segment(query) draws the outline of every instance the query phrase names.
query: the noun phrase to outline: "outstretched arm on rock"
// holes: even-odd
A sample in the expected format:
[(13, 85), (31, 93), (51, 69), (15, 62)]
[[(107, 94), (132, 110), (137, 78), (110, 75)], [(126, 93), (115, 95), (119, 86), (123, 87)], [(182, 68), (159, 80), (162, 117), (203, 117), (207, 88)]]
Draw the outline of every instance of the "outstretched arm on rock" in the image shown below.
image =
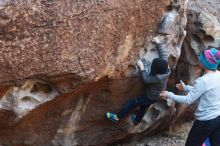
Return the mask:
[(168, 57), (167, 53), (164, 49), (165, 45), (163, 44), (156, 44), (156, 47), (158, 51), (159, 55), (159, 57), (167, 61), (168, 61)]
[(152, 42), (156, 44), (156, 47), (158, 51), (159, 55), (159, 57), (168, 61), (168, 55), (164, 48), (165, 48), (165, 45), (161, 43), (161, 42), (158, 37), (154, 37), (156, 38), (153, 38)]

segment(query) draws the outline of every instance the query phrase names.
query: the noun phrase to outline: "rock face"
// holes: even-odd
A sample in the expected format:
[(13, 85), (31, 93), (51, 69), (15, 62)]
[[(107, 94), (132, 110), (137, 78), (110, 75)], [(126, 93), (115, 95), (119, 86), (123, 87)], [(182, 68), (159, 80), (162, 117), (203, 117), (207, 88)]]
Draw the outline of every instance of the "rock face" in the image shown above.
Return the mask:
[(104, 118), (105, 111), (118, 111), (127, 100), (142, 94), (143, 87), (138, 76), (138, 70), (135, 64), (140, 57), (145, 63), (146, 70), (150, 66), (149, 62), (158, 55), (154, 46), (151, 42), (152, 38), (157, 37), (164, 46), (170, 57), (169, 62), (171, 69), (175, 70), (181, 51), (181, 47), (186, 34), (184, 29), (187, 23), (186, 12), (188, 0), (125, 0), (71, 0), (30, 0), (26, 1), (20, 0), (6, 0), (0, 2), (0, 96), (0, 118), (0, 144), (7, 146), (46, 146), (50, 145), (59, 146), (88, 145), (107, 145), (130, 135), (146, 131), (147, 134), (168, 126), (175, 113), (174, 105), (168, 106), (166, 101), (159, 101), (150, 108), (140, 125), (134, 127), (128, 117), (115, 126)]
[(1, 78), (0, 82), (5, 82), (17, 80), (33, 76), (53, 76), (67, 74), (74, 74), (83, 78), (93, 80), (97, 80), (105, 76), (115, 76), (123, 71), (137, 59), (137, 54), (139, 49), (146, 40), (146, 36), (153, 35), (157, 24), (165, 8), (170, 2), (166, 0), (162, 0), (158, 2), (150, 1), (130, 1), (125, 3), (123, 0), (118, 1), (114, 0), (99, 0), (81, 1), (77, 0), (57, 1), (52, 0), (25, 1), (19, 0), (13, 1), (8, 0), (1, 3), (1, 31), (1, 45)]
[(196, 1), (190, 1), (189, 4), (187, 11), (187, 15), (188, 21), (186, 29), (187, 33), (186, 38), (184, 42), (182, 47), (182, 51), (179, 63), (178, 64), (175, 75), (176, 79), (181, 79), (181, 78), (187, 83), (192, 84), (198, 76), (200, 76), (203, 71), (201, 69), (198, 64), (199, 64), (198, 60), (198, 56), (204, 49), (208, 49), (213, 47), (218, 48), (220, 47), (220, 10), (219, 8), (220, 2), (215, 0), (207, 1), (200, 1), (194, 0)]
[[(180, 79), (189, 84), (193, 84), (196, 78), (203, 74), (203, 70), (199, 67), (198, 56), (204, 49), (208, 49), (213, 47), (218, 48), (220, 47), (220, 39), (219, 35), (220, 31), (220, 2), (216, 0), (207, 1), (207, 0), (204, 1), (194, 0), (189, 2), (187, 10), (187, 24), (186, 28), (187, 34), (181, 49), (182, 52), (176, 69), (173, 73), (170, 79), (170, 83), (174, 85), (179, 82)], [(191, 117), (190, 110), (192, 112), (193, 107), (188, 108), (184, 105), (177, 105), (177, 117), (182, 117), (175, 119), (178, 121), (183, 120), (182, 118), (188, 119)], [(182, 116), (183, 112), (186, 109), (187, 116)]]

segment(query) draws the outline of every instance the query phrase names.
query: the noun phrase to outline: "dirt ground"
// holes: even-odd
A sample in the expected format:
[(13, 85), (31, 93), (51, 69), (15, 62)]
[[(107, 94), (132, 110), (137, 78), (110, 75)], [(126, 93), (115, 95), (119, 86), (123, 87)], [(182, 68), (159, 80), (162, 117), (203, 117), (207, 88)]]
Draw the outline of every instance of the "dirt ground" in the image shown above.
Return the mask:
[(193, 122), (193, 121), (178, 125), (176, 125), (169, 130), (159, 134), (154, 135), (150, 137), (145, 137), (139, 138), (139, 140), (134, 141), (127, 143), (122, 143), (113, 145), (116, 146), (184, 146), (189, 132), (192, 126)]

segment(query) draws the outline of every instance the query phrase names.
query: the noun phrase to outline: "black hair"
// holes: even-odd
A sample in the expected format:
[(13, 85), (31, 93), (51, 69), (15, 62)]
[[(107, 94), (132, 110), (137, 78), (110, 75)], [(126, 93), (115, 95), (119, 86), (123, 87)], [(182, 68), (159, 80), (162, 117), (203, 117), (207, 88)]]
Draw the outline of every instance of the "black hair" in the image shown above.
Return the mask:
[(167, 73), (168, 71), (168, 63), (165, 59), (157, 58), (155, 59), (154, 59), (151, 65), (151, 70), (150, 75), (163, 74)]

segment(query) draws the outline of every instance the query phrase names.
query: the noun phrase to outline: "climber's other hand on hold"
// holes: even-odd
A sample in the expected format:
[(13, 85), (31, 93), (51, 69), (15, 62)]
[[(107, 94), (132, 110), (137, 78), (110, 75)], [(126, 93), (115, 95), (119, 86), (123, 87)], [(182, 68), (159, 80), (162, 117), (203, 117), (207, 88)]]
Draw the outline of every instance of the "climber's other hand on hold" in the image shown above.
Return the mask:
[(160, 94), (161, 99), (167, 100), (168, 96), (168, 91), (162, 91)]
[(154, 37), (152, 40), (153, 43), (160, 44), (160, 41), (158, 37)]
[(138, 60), (137, 64), (138, 66), (141, 71), (144, 70), (144, 66), (142, 61), (140, 60)]

